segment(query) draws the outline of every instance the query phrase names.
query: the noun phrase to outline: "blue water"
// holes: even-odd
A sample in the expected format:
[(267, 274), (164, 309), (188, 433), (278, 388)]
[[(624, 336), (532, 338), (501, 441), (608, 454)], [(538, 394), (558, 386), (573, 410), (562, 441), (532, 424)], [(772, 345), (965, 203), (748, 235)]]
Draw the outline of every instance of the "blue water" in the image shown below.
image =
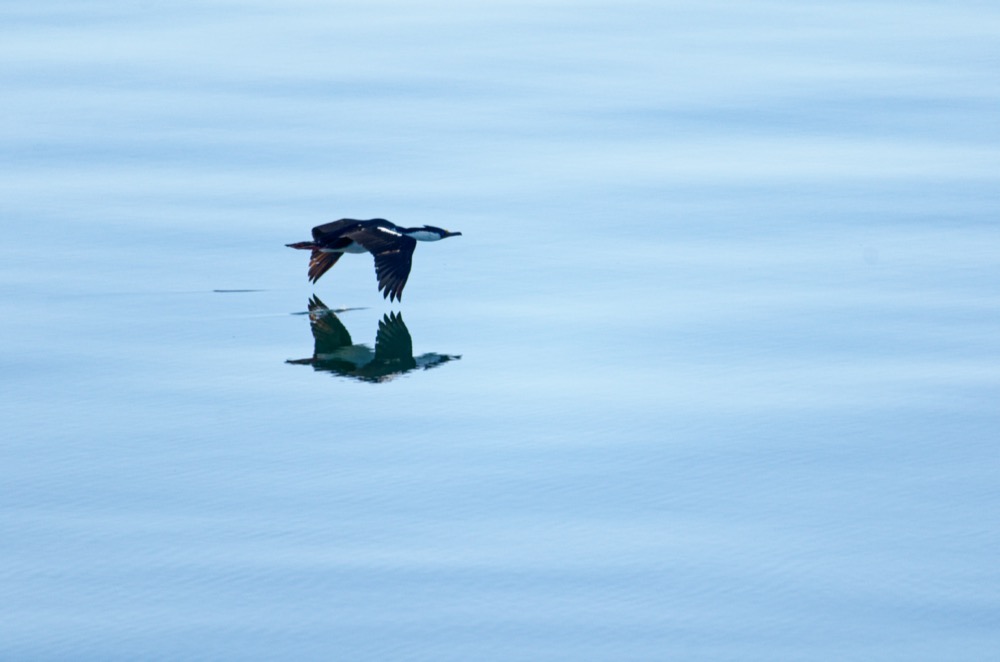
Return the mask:
[[(1000, 76), (1000, 7), (980, 2), (532, 2), (47, 2), (0, 6), (0, 424), (0, 660), (986, 660), (1000, 648), (1000, 452)], [(306, 278), (307, 254), (283, 245), (308, 238), (311, 227), (343, 216), (462, 230), (463, 236), (419, 246), (401, 304), (380, 297), (370, 256), (348, 255), (313, 287)], [(307, 313), (314, 295), (331, 311)], [(333, 360), (320, 349), (340, 338)]]

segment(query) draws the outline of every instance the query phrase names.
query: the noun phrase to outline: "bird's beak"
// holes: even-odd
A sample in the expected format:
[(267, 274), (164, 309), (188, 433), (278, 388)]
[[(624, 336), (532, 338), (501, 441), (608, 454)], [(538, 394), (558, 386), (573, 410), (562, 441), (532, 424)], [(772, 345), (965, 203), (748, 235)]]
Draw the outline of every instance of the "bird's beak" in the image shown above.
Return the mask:
[(451, 232), (449, 231), (444, 237), (460, 236), (463, 234), (460, 232)]

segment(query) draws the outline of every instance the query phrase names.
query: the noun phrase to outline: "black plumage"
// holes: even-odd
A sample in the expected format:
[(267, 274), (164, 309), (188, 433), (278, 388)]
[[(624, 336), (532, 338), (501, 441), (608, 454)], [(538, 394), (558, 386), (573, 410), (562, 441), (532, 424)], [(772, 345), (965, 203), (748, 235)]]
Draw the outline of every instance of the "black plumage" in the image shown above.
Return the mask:
[(391, 301), (400, 299), (412, 266), (412, 257), (417, 241), (433, 241), (462, 234), (431, 226), (411, 228), (402, 228), (384, 219), (361, 220), (342, 219), (312, 228), (313, 241), (286, 244), (294, 248), (312, 250), (308, 273), (310, 281), (314, 283), (333, 266), (345, 252), (359, 253), (370, 252), (374, 258), (379, 291)]

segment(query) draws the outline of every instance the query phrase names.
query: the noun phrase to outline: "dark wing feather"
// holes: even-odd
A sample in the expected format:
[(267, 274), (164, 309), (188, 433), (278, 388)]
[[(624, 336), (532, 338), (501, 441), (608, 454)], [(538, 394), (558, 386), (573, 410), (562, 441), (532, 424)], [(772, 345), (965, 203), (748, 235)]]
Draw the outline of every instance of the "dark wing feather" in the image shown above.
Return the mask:
[(345, 234), (368, 250), (374, 255), (376, 272), (380, 290), (386, 298), (399, 300), (409, 274), (412, 263), (412, 255), (416, 246), (416, 240), (390, 229), (382, 227), (362, 228)]
[(361, 221), (354, 219), (341, 219), (332, 222), (317, 226), (312, 229), (312, 235), (314, 240), (318, 242), (326, 241), (339, 235), (343, 235), (351, 226), (360, 226)]
[(402, 291), (407, 281), (412, 265), (412, 256), (416, 243), (414, 239), (406, 238), (406, 243), (400, 248), (380, 253), (375, 255), (375, 265), (380, 291), (392, 301), (393, 299), (400, 300)]
[(314, 283), (337, 262), (343, 253), (335, 252), (325, 252), (314, 248), (311, 253), (311, 257), (309, 265), (308, 274), (310, 281)]

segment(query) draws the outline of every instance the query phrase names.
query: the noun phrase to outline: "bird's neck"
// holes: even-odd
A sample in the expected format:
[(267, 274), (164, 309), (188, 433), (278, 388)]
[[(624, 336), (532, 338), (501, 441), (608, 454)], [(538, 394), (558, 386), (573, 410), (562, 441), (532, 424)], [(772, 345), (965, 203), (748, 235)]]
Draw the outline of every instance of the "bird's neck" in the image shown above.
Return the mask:
[(436, 241), (442, 238), (440, 234), (422, 229), (408, 229), (403, 233), (407, 236), (419, 241)]

